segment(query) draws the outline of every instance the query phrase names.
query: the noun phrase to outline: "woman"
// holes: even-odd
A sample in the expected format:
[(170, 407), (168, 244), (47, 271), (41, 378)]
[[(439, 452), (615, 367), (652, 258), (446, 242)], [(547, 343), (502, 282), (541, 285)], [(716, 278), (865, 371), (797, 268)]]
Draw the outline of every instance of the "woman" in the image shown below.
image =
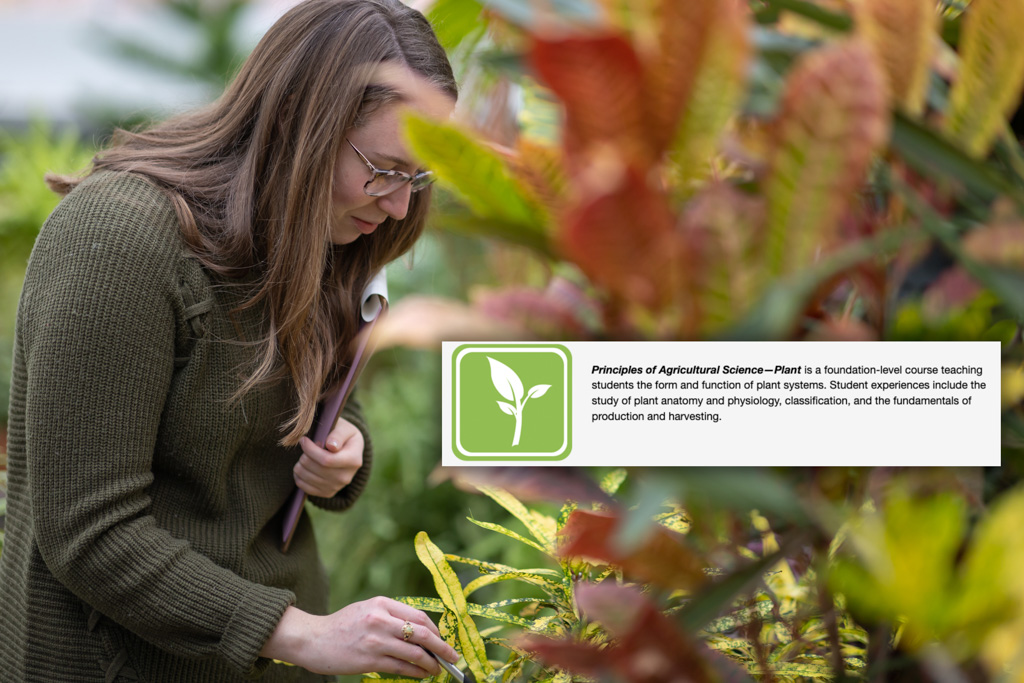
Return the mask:
[(136, 133), (119, 135), (83, 180), (50, 177), (51, 187), (68, 194), (43, 227), (31, 257), (18, 314), (9, 433), (9, 482), (6, 540), (0, 567), (0, 681), (143, 681), (322, 680), (324, 674), (382, 671), (420, 678), (439, 670), (424, 647), (453, 662), (457, 657), (424, 613), (380, 597), (326, 615), (327, 585), (308, 520), (302, 522), (286, 555), (279, 548), (283, 505), (296, 484), (320, 507), (342, 511), (355, 501), (367, 481), (371, 450), (358, 407), (347, 408), (322, 450), (305, 437), (321, 395), (339, 383), (356, 326), (358, 295), (377, 269), (409, 249), (422, 231), (431, 177), (413, 164), (399, 134), (400, 105), (450, 111), (457, 93), (450, 65), (424, 17), (395, 0), (308, 0), (287, 13), (264, 37), (224, 95), (209, 107)]

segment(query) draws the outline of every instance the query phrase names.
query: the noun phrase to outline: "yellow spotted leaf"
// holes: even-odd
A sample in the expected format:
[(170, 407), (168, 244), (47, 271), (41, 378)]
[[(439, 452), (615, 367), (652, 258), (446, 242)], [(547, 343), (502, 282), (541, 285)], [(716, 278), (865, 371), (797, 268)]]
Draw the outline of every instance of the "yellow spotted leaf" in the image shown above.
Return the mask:
[(986, 155), (1002, 129), (1007, 118), (1020, 100), (1024, 79), (1024, 42), (1020, 35), (1020, 28), (1024, 23), (1024, 0), (974, 0), (964, 15), (959, 47), (961, 58), (960, 71), (949, 95), (949, 109), (946, 120), (946, 132), (970, 154), (980, 158)]
[(415, 537), (415, 547), (417, 556), (433, 576), (435, 587), (441, 600), (447, 609), (455, 618), (459, 646), (468, 666), (478, 680), (482, 680), (494, 670), (488, 661), (483, 639), (470, 614), (460, 581), (446, 559), (444, 553), (431, 541), (426, 533), (421, 531)]

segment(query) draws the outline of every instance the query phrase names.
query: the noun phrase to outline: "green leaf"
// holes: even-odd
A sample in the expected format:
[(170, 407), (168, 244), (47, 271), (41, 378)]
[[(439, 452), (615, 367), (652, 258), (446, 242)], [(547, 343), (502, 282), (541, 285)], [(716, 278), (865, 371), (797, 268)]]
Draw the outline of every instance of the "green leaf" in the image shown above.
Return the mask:
[(966, 189), (984, 201), (991, 201), (1001, 195), (1011, 196), (1019, 205), (1024, 206), (1024, 194), (992, 167), (969, 156), (931, 130), (896, 112), (893, 119), (890, 144), (916, 171), (928, 177), (944, 180), (950, 177), (962, 183)]
[[(820, 664), (785, 662), (772, 664), (768, 668), (768, 672), (778, 675), (789, 676), (800, 676), (810, 678), (817, 678), (834, 679), (836, 675), (832, 668), (829, 664)], [(757, 662), (751, 662), (746, 664), (749, 672), (755, 674), (761, 674), (765, 673)]]
[(409, 113), (405, 118), (405, 132), (413, 153), (436, 174), (440, 181), (453, 189), (477, 216), (517, 226), (524, 231), (543, 235), (544, 217), (540, 210), (528, 201), (525, 191), (513, 177), (499, 155), (464, 131), (451, 124), (438, 122)]
[(551, 600), (558, 604), (564, 604), (568, 602), (567, 590), (561, 584), (540, 578), (533, 574), (516, 571), (506, 573), (485, 575), (471, 581), (464, 589), (464, 594), (468, 596), (480, 588), (507, 580), (518, 580), (539, 587), (547, 593)]
[(628, 476), (626, 468), (618, 468), (606, 474), (601, 478), (600, 485), (601, 489), (609, 495), (615, 495)]
[(823, 8), (820, 4), (803, 0), (767, 0), (763, 3), (774, 10), (786, 10), (814, 21), (824, 27), (844, 32), (849, 31), (853, 28), (853, 21), (849, 16)]
[(571, 513), (578, 508), (578, 503), (570, 501), (562, 505), (557, 522), (557, 530), (563, 529)]
[(934, 640), (949, 636), (956, 628), (952, 607), (956, 605), (961, 589), (957, 584), (954, 563), (962, 543), (966, 525), (964, 500), (950, 493), (936, 494), (918, 498), (901, 489), (893, 489), (881, 511), (864, 514), (850, 527), (847, 546), (856, 553), (856, 558), (841, 557), (834, 562), (830, 572), (830, 581), (846, 598), (849, 604), (867, 617), (891, 621), (906, 620), (900, 647), (913, 651)]
[(908, 229), (892, 228), (871, 237), (846, 246), (812, 267), (768, 284), (765, 292), (748, 313), (720, 335), (720, 339), (765, 341), (788, 338), (796, 327), (800, 316), (812, 295), (821, 284), (848, 269), (879, 254), (892, 251), (902, 245), (925, 240), (920, 231)]
[(488, 660), (483, 640), (476, 626), (468, 612), (468, 607), (461, 584), (439, 548), (431, 542), (428, 535), (421, 531), (416, 535), (415, 546), (417, 555), (433, 576), (435, 587), (445, 607), (457, 617), (457, 632), (462, 654), (469, 668), (478, 679), (482, 679), (493, 670)]
[(494, 531), (501, 534), (537, 549), (541, 552), (551, 554), (545, 548), (536, 542), (504, 527), (497, 524), (476, 520), (470, 517), (468, 520), (472, 523), (483, 528)]
[(678, 619), (686, 630), (693, 632), (701, 630), (729, 605), (744, 591), (761, 579), (762, 575), (777, 562), (783, 559), (785, 555), (795, 543), (797, 537), (794, 536), (776, 552), (734, 572), (713, 583), (694, 598), (679, 612)]
[(533, 536), (541, 545), (541, 550), (549, 554), (554, 553), (554, 537), (557, 525), (554, 519), (548, 516), (528, 509), (514, 496), (506, 490), (497, 487), (485, 486), (477, 486), (478, 490), (488, 496), (524, 524)]
[(538, 568), (521, 570), (504, 564), (488, 562), (452, 554), (446, 554), (445, 557), (449, 562), (456, 562), (473, 566), (483, 572), (500, 574), (511, 573), (527, 574), (541, 578), (545, 576), (562, 577), (561, 573), (555, 570), (547, 568)]
[(453, 209), (443, 215), (443, 227), (453, 232), (473, 236), (494, 238), (529, 248), (549, 258), (555, 258), (555, 251), (545, 232), (533, 229), (525, 229), (522, 224), (494, 218), (473, 215), (464, 210)]
[[(467, 603), (467, 612), (473, 616), (482, 617), (523, 628), (530, 629), (533, 621), (502, 611), (500, 607), (506, 604), (514, 604), (518, 602), (536, 602), (536, 598), (525, 598), (518, 601), (513, 600), (483, 605), (475, 603)], [(432, 598), (403, 596), (395, 599), (398, 601), (423, 611), (438, 613), (442, 613), (447, 609), (445, 605), (440, 599)]]
[(438, 40), (447, 52), (451, 52), (461, 45), (464, 41), (480, 27), (482, 5), (476, 0), (437, 0), (427, 14)]

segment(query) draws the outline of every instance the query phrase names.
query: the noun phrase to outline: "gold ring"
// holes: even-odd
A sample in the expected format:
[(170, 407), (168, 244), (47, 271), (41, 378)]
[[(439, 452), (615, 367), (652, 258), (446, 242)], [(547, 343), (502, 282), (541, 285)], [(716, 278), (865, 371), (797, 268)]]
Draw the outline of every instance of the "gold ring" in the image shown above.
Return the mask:
[(405, 621), (401, 629), (403, 641), (407, 641), (414, 635), (414, 629), (413, 625), (409, 621)]

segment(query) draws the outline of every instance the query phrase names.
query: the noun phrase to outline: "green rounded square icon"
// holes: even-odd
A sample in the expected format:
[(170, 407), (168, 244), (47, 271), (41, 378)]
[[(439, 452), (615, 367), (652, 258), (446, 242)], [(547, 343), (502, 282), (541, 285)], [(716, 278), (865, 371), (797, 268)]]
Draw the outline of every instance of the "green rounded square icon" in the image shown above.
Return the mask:
[(463, 460), (561, 460), (569, 454), (571, 447), (571, 355), (565, 346), (550, 344), (482, 344), (462, 344), (454, 350), (452, 360), (453, 439), (452, 446), (455, 456)]

